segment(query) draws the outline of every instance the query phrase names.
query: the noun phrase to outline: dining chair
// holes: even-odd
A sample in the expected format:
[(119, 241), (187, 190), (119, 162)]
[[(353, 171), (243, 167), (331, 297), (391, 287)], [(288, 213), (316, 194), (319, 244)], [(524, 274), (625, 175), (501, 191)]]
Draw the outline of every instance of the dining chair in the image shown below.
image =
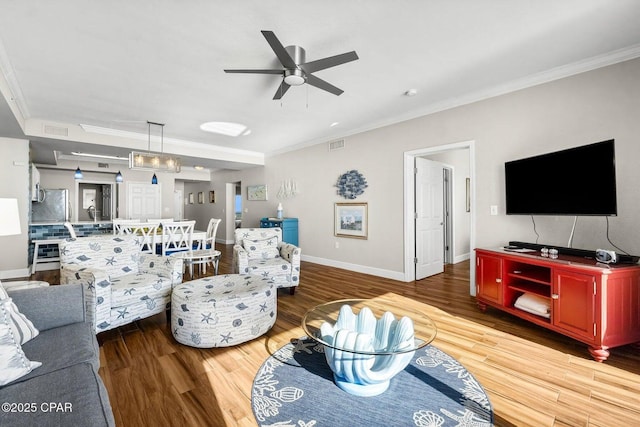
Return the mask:
[(146, 220), (149, 223), (158, 223), (158, 224), (166, 222), (174, 222), (174, 218), (150, 218)]
[(72, 239), (76, 239), (77, 237), (76, 233), (71, 223), (69, 222), (65, 222), (64, 225), (67, 229), (69, 232)]
[(139, 223), (141, 222), (140, 219), (127, 219), (117, 218), (112, 220), (113, 226), (113, 233), (114, 235), (119, 234), (124, 234), (120, 232), (120, 230), (123, 225)]
[(137, 236), (140, 242), (141, 252), (145, 253), (154, 254), (158, 238), (157, 236), (159, 224), (150, 224), (146, 222), (127, 222), (118, 224), (117, 228), (114, 222), (114, 234), (121, 235), (127, 235), (131, 234)]
[(210, 265), (214, 270), (214, 275), (217, 275), (218, 271), (218, 266), (221, 253), (220, 251), (215, 250), (215, 240), (218, 227), (222, 219), (211, 218), (208, 225), (205, 239), (193, 244), (193, 252), (182, 255), (185, 262), (185, 269), (188, 268), (192, 279), (194, 278), (194, 267), (199, 267), (201, 273), (206, 274), (207, 265)]
[(208, 224), (206, 232), (206, 237), (205, 239), (194, 244), (194, 250), (199, 249), (215, 249), (215, 241), (218, 227), (221, 222), (221, 219), (211, 218)]
[(193, 232), (195, 224), (195, 220), (187, 221), (165, 222), (163, 220), (161, 224), (162, 227), (161, 240), (160, 244), (161, 248), (160, 252), (162, 256), (167, 256), (177, 252), (193, 252)]

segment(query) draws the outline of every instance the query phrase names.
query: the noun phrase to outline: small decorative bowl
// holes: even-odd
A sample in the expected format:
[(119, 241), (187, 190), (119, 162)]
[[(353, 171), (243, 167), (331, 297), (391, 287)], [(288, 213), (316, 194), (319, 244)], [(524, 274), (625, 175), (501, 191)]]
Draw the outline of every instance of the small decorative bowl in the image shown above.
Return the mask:
[(416, 349), (413, 322), (407, 316), (397, 320), (391, 312), (385, 312), (380, 319), (376, 319), (372, 311), (366, 306), (355, 316), (350, 305), (342, 305), (335, 324), (323, 323), (320, 328), (320, 337), (325, 344), (325, 354), (327, 362), (334, 374), (334, 379), (337, 386), (348, 393), (359, 396), (376, 396), (387, 390), (391, 379), (406, 367), (412, 359)]

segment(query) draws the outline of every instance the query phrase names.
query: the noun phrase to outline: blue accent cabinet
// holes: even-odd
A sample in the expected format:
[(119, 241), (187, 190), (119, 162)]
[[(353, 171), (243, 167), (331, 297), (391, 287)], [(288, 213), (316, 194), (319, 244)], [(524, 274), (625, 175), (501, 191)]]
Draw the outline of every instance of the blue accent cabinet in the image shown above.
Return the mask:
[(260, 225), (261, 228), (270, 228), (279, 227), (282, 229), (283, 239), (284, 242), (299, 246), (298, 241), (298, 218), (286, 218), (282, 219), (272, 218), (268, 218), (264, 217), (266, 218), (261, 218)]

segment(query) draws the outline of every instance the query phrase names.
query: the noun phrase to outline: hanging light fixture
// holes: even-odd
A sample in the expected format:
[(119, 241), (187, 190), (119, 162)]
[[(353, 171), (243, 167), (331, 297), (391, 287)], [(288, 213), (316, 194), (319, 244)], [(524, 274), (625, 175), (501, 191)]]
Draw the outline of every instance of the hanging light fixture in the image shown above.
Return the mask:
[[(130, 169), (143, 170), (151, 170), (156, 171), (173, 172), (177, 173), (181, 171), (181, 166), (180, 159), (163, 153), (163, 133), (164, 125), (165, 124), (147, 121), (148, 127), (148, 152), (142, 152), (132, 151), (129, 156), (129, 165)], [(161, 130), (160, 141), (160, 153), (152, 153), (150, 148), (151, 140), (151, 125), (160, 126)]]
[(154, 172), (151, 182), (151, 184), (158, 184), (158, 180), (156, 175)]
[(81, 170), (78, 166), (75, 172), (74, 178), (77, 180), (79, 180), (83, 179), (83, 174)]
[(120, 171), (118, 171), (115, 177), (115, 182), (118, 183), (122, 183), (123, 181), (123, 176)]

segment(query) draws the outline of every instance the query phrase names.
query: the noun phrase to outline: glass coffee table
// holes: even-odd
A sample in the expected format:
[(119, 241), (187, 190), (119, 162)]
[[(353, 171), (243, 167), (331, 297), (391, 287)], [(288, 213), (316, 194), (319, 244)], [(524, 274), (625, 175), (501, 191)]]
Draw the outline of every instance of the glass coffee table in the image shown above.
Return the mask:
[(326, 360), (334, 374), (334, 380), (337, 386), (348, 393), (359, 396), (376, 396), (387, 390), (391, 379), (408, 365), (417, 350), (426, 346), (436, 337), (437, 331), (435, 323), (426, 315), (392, 300), (374, 298), (369, 300), (365, 299), (338, 300), (319, 305), (308, 311), (303, 318), (302, 327), (309, 338), (324, 346)]

